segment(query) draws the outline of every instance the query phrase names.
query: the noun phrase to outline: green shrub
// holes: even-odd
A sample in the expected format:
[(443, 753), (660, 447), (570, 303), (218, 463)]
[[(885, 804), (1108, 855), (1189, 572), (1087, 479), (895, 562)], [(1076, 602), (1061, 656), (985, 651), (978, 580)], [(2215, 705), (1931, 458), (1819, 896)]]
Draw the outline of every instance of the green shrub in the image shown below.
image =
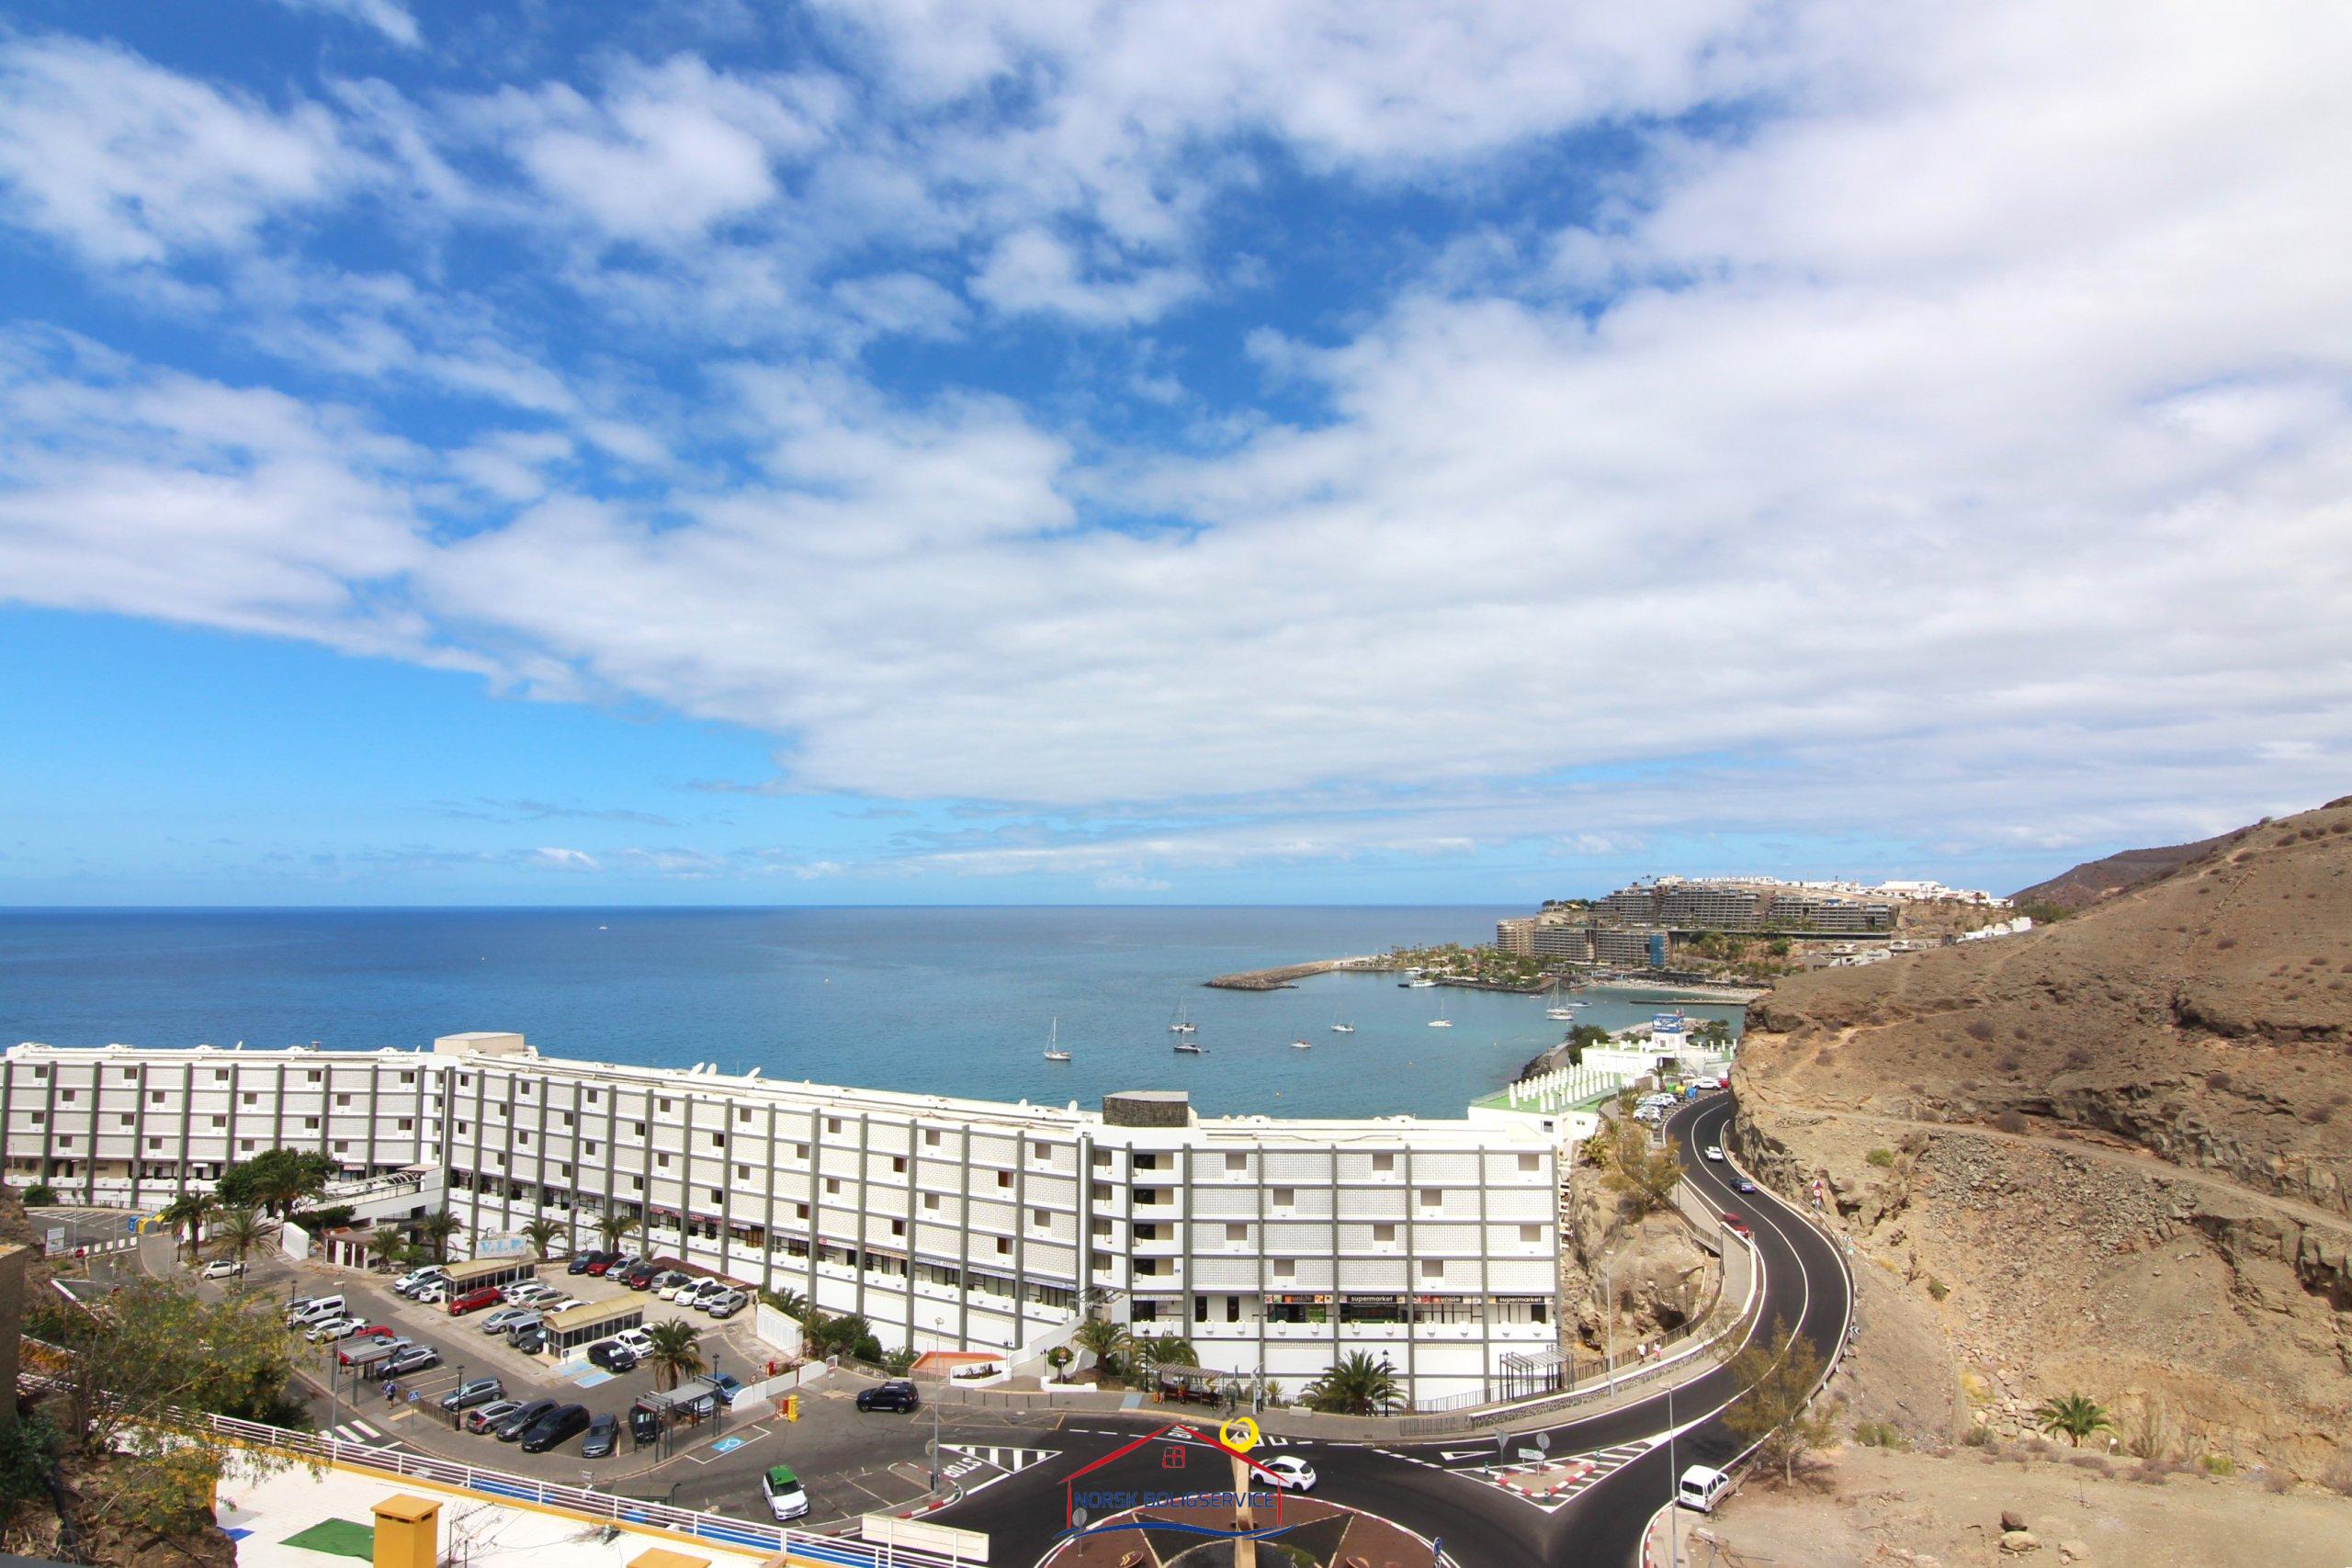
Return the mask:
[(1855, 1439), (1860, 1446), (1900, 1450), (1907, 1446), (1901, 1431), (1891, 1423), (1877, 1421), (1865, 1421), (1857, 1424), (1854, 1429)]
[(1939, 1303), (1946, 1299), (1950, 1293), (1950, 1287), (1940, 1279), (1930, 1277), (1927, 1287), (1931, 1298)]
[(58, 1201), (56, 1192), (51, 1185), (45, 1181), (36, 1183), (27, 1188), (22, 1194), (21, 1201), (27, 1206), (47, 1206), (56, 1204)]
[(2207, 1474), (2222, 1477), (2232, 1476), (2236, 1473), (2236, 1466), (2228, 1456), (2217, 1453), (2208, 1453), (2199, 1461), (2199, 1466)]
[(1895, 1160), (1894, 1153), (1889, 1148), (1881, 1147), (1871, 1149), (1865, 1157), (1871, 1166), (1883, 1168), (1892, 1168)]

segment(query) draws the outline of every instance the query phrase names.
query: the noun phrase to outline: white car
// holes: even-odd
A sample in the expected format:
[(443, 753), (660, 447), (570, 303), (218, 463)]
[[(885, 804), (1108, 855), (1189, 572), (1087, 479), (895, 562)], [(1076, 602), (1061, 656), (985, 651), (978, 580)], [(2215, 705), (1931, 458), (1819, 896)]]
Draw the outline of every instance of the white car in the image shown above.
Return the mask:
[(580, 1304), (578, 1300), (568, 1295), (557, 1294), (534, 1299), (531, 1303), (533, 1309), (548, 1317)]
[(1705, 1159), (1712, 1162), (1722, 1162), (1724, 1158), (1723, 1151), (1718, 1145), (1709, 1145), (1703, 1150), (1703, 1155)]
[(683, 1303), (701, 1288), (702, 1282), (701, 1279), (688, 1279), (671, 1286), (661, 1292), (662, 1299), (673, 1303)]
[(730, 1293), (731, 1288), (724, 1282), (714, 1278), (700, 1282), (697, 1288), (680, 1299), (685, 1304), (699, 1310), (707, 1310), (718, 1300)]
[(241, 1276), (245, 1272), (245, 1265), (236, 1259), (224, 1258), (212, 1260), (205, 1265), (199, 1273), (199, 1278), (206, 1280), (215, 1280)]
[(307, 1337), (313, 1343), (328, 1343), (346, 1338), (367, 1325), (364, 1317), (356, 1316), (331, 1317), (312, 1325), (307, 1331)]
[(626, 1329), (612, 1337), (614, 1341), (625, 1347), (640, 1359), (650, 1354), (654, 1347), (650, 1336), (641, 1328)]
[(1306, 1492), (1313, 1489), (1317, 1478), (1313, 1467), (1298, 1456), (1286, 1454), (1274, 1457), (1263, 1462), (1269, 1480), (1280, 1490)]

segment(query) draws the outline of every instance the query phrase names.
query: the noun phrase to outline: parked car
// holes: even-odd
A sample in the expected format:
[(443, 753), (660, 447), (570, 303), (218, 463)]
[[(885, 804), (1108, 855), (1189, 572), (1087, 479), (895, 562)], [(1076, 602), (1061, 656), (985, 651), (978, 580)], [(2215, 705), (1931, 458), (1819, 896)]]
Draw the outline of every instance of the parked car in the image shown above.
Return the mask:
[(234, 1258), (224, 1258), (215, 1259), (206, 1264), (199, 1273), (199, 1278), (209, 1280), (241, 1276), (245, 1272), (245, 1264)]
[(612, 1337), (619, 1344), (626, 1347), (641, 1359), (650, 1354), (654, 1345), (650, 1336), (641, 1327), (624, 1330)]
[(911, 1412), (919, 1408), (921, 1404), (919, 1393), (912, 1382), (905, 1380), (894, 1380), (860, 1392), (856, 1396), (855, 1406), (858, 1411)]
[(526, 1306), (516, 1305), (500, 1307), (484, 1314), (480, 1330), (486, 1334), (503, 1332), (513, 1323), (532, 1314), (532, 1309)]
[(465, 1418), (466, 1430), (477, 1434), (484, 1434), (524, 1408), (524, 1402), (509, 1398), (492, 1401), (471, 1411)]
[(338, 1354), (338, 1363), (344, 1367), (372, 1368), (389, 1360), (400, 1352), (412, 1347), (413, 1341), (404, 1337), (356, 1337), (345, 1343)]
[(403, 1274), (392, 1281), (391, 1288), (397, 1292), (406, 1295), (430, 1282), (446, 1279), (446, 1269), (439, 1265), (427, 1265)]
[(526, 1355), (537, 1356), (547, 1348), (548, 1339), (544, 1325), (534, 1325), (516, 1330), (511, 1337), (512, 1348)]
[(314, 1297), (299, 1298), (288, 1307), (285, 1318), (288, 1326), (303, 1326), (333, 1317), (345, 1315), (346, 1299), (339, 1293)]
[(1705, 1466), (1692, 1465), (1685, 1470), (1679, 1481), (1676, 1500), (1680, 1506), (1703, 1513), (1711, 1513), (1731, 1484), (1731, 1477), (1720, 1471)]
[(582, 1457), (590, 1459), (609, 1457), (616, 1451), (619, 1428), (618, 1417), (607, 1413), (594, 1416), (583, 1438), (581, 1450)]
[(1705, 1159), (1712, 1162), (1723, 1162), (1724, 1156), (1719, 1145), (1711, 1145), (1705, 1146), (1702, 1152)]
[(748, 1294), (739, 1290), (730, 1290), (712, 1301), (707, 1309), (711, 1316), (717, 1319), (729, 1318), (740, 1312), (748, 1304), (750, 1299)]
[(564, 1293), (537, 1299), (533, 1303), (534, 1308), (548, 1318), (581, 1303), (578, 1299)]
[(654, 1277), (647, 1288), (665, 1301), (681, 1301), (700, 1284), (697, 1277), (677, 1270), (667, 1270)]
[(588, 1348), (588, 1359), (592, 1363), (616, 1374), (628, 1372), (637, 1366), (641, 1358), (636, 1351), (616, 1340), (608, 1339), (596, 1342)]
[(395, 1378), (438, 1365), (441, 1359), (440, 1353), (430, 1346), (413, 1345), (398, 1351), (382, 1363), (379, 1371), (379, 1376)]
[(550, 1450), (586, 1430), (593, 1419), (586, 1406), (575, 1404), (562, 1405), (542, 1416), (521, 1435), (520, 1447), (526, 1453), (538, 1453)]
[(622, 1278), (625, 1284), (634, 1291), (648, 1291), (659, 1275), (660, 1271), (646, 1264), (639, 1264), (628, 1269)]
[(329, 1319), (312, 1325), (308, 1332), (307, 1337), (312, 1343), (329, 1343), (347, 1338), (367, 1325), (364, 1318), (347, 1316)]
[(449, 1293), (446, 1280), (429, 1280), (411, 1292), (411, 1299), (424, 1304), (440, 1304), (447, 1301)]
[(714, 1373), (708, 1375), (706, 1380), (718, 1393), (722, 1402), (731, 1405), (736, 1396), (743, 1386), (741, 1379), (729, 1373)]
[(601, 1262), (608, 1263), (616, 1255), (600, 1250), (592, 1250), (574, 1254), (567, 1263), (566, 1269), (567, 1275), (577, 1276), (589, 1272), (593, 1265)]
[(600, 1260), (591, 1265), (587, 1271), (591, 1275), (602, 1277), (614, 1277), (634, 1266), (638, 1260), (633, 1256), (624, 1253), (611, 1253), (600, 1256)]
[(1278, 1455), (1264, 1461), (1269, 1479), (1280, 1490), (1306, 1492), (1314, 1488), (1317, 1478), (1315, 1470), (1306, 1460), (1295, 1455)]
[(525, 1432), (541, 1417), (559, 1407), (559, 1402), (550, 1398), (539, 1398), (524, 1404), (494, 1428), (494, 1435), (500, 1442), (518, 1441)]
[(503, 1293), (497, 1287), (482, 1286), (463, 1292), (449, 1299), (446, 1306), (450, 1315), (455, 1316), (499, 1304), (503, 1299)]
[(804, 1487), (788, 1466), (775, 1465), (768, 1468), (761, 1477), (761, 1489), (773, 1518), (780, 1523), (806, 1516), (810, 1511), (810, 1501)]
[(526, 1312), (524, 1316), (511, 1320), (504, 1327), (511, 1340), (530, 1333), (544, 1333), (545, 1317), (535, 1310)]
[(364, 1324), (345, 1337), (355, 1341), (374, 1340), (388, 1340), (394, 1337), (394, 1331), (390, 1325), (379, 1324)]
[(731, 1292), (733, 1288), (723, 1281), (713, 1279), (705, 1280), (682, 1299), (688, 1305), (697, 1310), (707, 1310), (712, 1303)]
[(502, 1398), (503, 1394), (502, 1381), (495, 1377), (468, 1380), (441, 1398), (440, 1406), (445, 1412), (455, 1412), (486, 1404)]

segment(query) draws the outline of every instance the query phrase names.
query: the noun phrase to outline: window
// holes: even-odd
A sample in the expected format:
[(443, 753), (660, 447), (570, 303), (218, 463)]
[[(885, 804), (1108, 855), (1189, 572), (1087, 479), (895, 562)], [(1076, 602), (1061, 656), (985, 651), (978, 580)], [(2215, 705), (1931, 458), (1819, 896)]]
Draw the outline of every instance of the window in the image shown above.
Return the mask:
[(150, 1137), (147, 1141), (148, 1148), (152, 1151), (158, 1151), (162, 1148), (163, 1141), (160, 1137)]
[(997, 1237), (995, 1241), (995, 1250), (1000, 1256), (1008, 1255), (1012, 1252), (1012, 1244), (1008, 1238)]
[(119, 1070), (122, 1081), (136, 1081), (139, 1076), (137, 1068), (125, 1067)]
[(1373, 1240), (1377, 1245), (1394, 1246), (1396, 1239), (1396, 1225), (1392, 1223), (1380, 1223), (1373, 1225)]
[(922, 1205), (924, 1211), (935, 1213), (939, 1208), (939, 1198), (937, 1194), (926, 1192), (922, 1195)]
[(1540, 1224), (1522, 1224), (1519, 1228), (1521, 1243), (1527, 1245), (1539, 1245), (1542, 1238), (1542, 1228)]
[(998, 1171), (996, 1175), (996, 1184), (1001, 1189), (1009, 1189), (1014, 1184), (1012, 1173), (1005, 1171)]
[(1225, 1236), (1228, 1245), (1242, 1245), (1247, 1243), (1249, 1226), (1245, 1224), (1227, 1224), (1225, 1227)]
[(906, 1234), (906, 1224), (904, 1220), (893, 1218), (890, 1222), (890, 1235), (895, 1237), (903, 1237)]
[(307, 1077), (309, 1082), (317, 1083), (322, 1081), (323, 1075), (321, 1069), (314, 1068), (308, 1071)]
[(1522, 1153), (1518, 1157), (1518, 1168), (1522, 1173), (1536, 1173), (1540, 1168), (1540, 1156), (1531, 1153)]
[(633, 1133), (636, 1137), (642, 1139), (646, 1134), (646, 1123), (641, 1121), (633, 1123)]
[(668, 1168), (671, 1163), (671, 1156), (666, 1153), (658, 1153), (656, 1156), (656, 1168)]
[[(253, 1091), (246, 1091), (243, 1094), (242, 1101), (244, 1105), (251, 1106), (257, 1104), (257, 1094)], [(71, 1099), (70, 1092), (65, 1098)]]
[(62, 1102), (73, 1102), (76, 1097), (76, 1091), (72, 1089), (65, 1089), (61, 1091), (59, 1097)]
[(334, 1152), (340, 1154), (348, 1152), (348, 1142), (338, 1140), (334, 1145)]
[(748, 1165), (738, 1163), (735, 1168), (736, 1179), (740, 1180), (749, 1180), (751, 1176), (751, 1168)]
[(902, 1174), (907, 1170), (908, 1165), (906, 1157), (902, 1156), (892, 1156), (891, 1168), (894, 1174)]
[(584, 1145), (584, 1153), (587, 1157), (594, 1157), (598, 1154), (599, 1145), (594, 1141), (587, 1141)]
[(1443, 1204), (1443, 1197), (1442, 1190), (1438, 1189), (1421, 1189), (1419, 1194), (1419, 1201), (1423, 1208), (1442, 1208)]
[(795, 1205), (796, 1217), (804, 1220), (809, 1217), (809, 1206), (806, 1203), (798, 1203)]
[(346, 1108), (350, 1106), (352, 1098), (349, 1093), (337, 1093), (334, 1098), (334, 1103), (339, 1108)]
[(1271, 1190), (1270, 1201), (1272, 1206), (1279, 1208), (1293, 1208), (1295, 1204), (1295, 1189), (1278, 1186)]
[(306, 1130), (315, 1130), (320, 1126), (319, 1118), (314, 1116), (304, 1117), (304, 1126)]
[(824, 1179), (823, 1188), (825, 1194), (829, 1196), (834, 1196), (839, 1195), (842, 1190), (841, 1180), (836, 1178), (828, 1178)]
[(826, 1121), (826, 1132), (834, 1135), (842, 1133), (843, 1124), (841, 1119), (836, 1117), (829, 1117)]
[(515, 1140), (518, 1147), (529, 1147), (532, 1135), (527, 1132), (517, 1132)]
[(1140, 1223), (1135, 1225), (1135, 1234), (1136, 1241), (1158, 1241), (1160, 1237), (1160, 1226), (1155, 1223)]
[(793, 1158), (799, 1161), (806, 1162), (809, 1157), (809, 1145), (805, 1143), (796, 1143), (793, 1146)]
[(713, 1204), (723, 1206), (725, 1201), (724, 1197), (720, 1190), (715, 1188), (707, 1190), (708, 1201)]
[(1395, 1156), (1390, 1153), (1378, 1153), (1372, 1156), (1372, 1169), (1376, 1174), (1389, 1174), (1394, 1172), (1396, 1168)]
[(1295, 1280), (1296, 1276), (1296, 1268), (1295, 1261), (1291, 1259), (1275, 1259), (1272, 1265), (1272, 1277), (1279, 1280)]
[(398, 1130), (401, 1132), (409, 1132), (413, 1130), (413, 1118), (400, 1118), (397, 1123)]
[(667, 1098), (663, 1098), (659, 1100), (658, 1110), (662, 1113), (667, 1114), (673, 1111), (673, 1101)]
[(1444, 1260), (1425, 1258), (1419, 1261), (1419, 1275), (1424, 1280), (1443, 1279), (1445, 1268)]
[(749, 1107), (738, 1107), (737, 1118), (738, 1123), (747, 1123), (752, 1120), (752, 1112)]
[(150, 1103), (156, 1104), (161, 1104), (164, 1102), (165, 1095), (164, 1091), (150, 1091)]
[(926, 1147), (939, 1147), (943, 1144), (941, 1130), (926, 1128), (923, 1133), (923, 1141)]
[(632, 1190), (640, 1192), (644, 1190), (644, 1181), (642, 1177), (633, 1175), (630, 1179)]
[[(215, 1128), (223, 1128), (226, 1124), (226, 1117), (219, 1115), (215, 1115), (210, 1118), (211, 1125)], [(37, 1123), (41, 1120), (40, 1113), (35, 1113), (34, 1119)]]
[(723, 1151), (726, 1146), (726, 1135), (722, 1133), (714, 1132), (711, 1135), (711, 1143), (713, 1147)]
[(1229, 1174), (1238, 1174), (1246, 1172), (1248, 1162), (1246, 1153), (1228, 1152), (1224, 1156), (1224, 1168)]
[[(215, 1069), (213, 1076), (215, 1083), (224, 1083), (229, 1081), (231, 1074), (225, 1069)], [(46, 1077), (46, 1068), (36, 1071), (36, 1077)]]
[(130, 1114), (119, 1114), (119, 1125), (128, 1127), (133, 1125), (134, 1118)]
[(1042, 1209), (1032, 1209), (1030, 1217), (1033, 1228), (1043, 1229), (1051, 1229), (1051, 1216), (1048, 1211)]

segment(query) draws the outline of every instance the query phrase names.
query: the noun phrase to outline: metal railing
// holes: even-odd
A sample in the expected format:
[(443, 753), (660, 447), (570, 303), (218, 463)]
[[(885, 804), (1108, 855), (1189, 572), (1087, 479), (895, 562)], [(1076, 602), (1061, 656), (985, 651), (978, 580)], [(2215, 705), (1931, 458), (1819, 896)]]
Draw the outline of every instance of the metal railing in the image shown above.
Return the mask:
[[(777, 1555), (842, 1568), (957, 1568), (957, 1557), (890, 1544), (851, 1540), (616, 1495), (587, 1487), (546, 1482), (388, 1447), (372, 1446), (226, 1416), (209, 1415), (186, 1418), (231, 1444), (345, 1468), (364, 1470), (565, 1512), (621, 1528), (653, 1529), (771, 1557)], [(19, 1373), (19, 1386), (69, 1393), (65, 1381), (35, 1373)]]

